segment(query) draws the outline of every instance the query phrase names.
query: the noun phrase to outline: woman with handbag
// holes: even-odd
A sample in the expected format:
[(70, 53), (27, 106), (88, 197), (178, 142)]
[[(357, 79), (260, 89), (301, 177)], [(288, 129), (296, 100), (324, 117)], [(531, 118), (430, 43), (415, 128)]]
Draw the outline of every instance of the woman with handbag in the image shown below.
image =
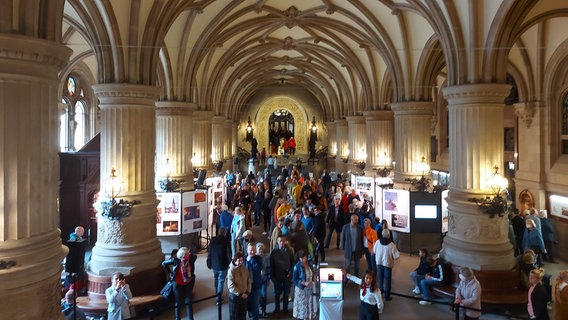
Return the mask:
[(176, 256), (162, 262), (162, 266), (172, 282), (173, 282), (173, 291), (175, 298), (175, 319), (180, 320), (180, 308), (185, 302), (188, 318), (188, 319), (193, 320), (192, 301), (192, 292), (195, 282), (194, 268), (197, 257), (196, 255), (190, 253), (188, 247), (181, 247), (176, 254)]
[(105, 293), (108, 304), (108, 320), (117, 320), (130, 319), (132, 316), (130, 312), (130, 308), (129, 301), (132, 298), (132, 294), (130, 290), (129, 285), (125, 283), (125, 279), (123, 274), (119, 272), (115, 272), (112, 276), (112, 283), (110, 287), (106, 289)]

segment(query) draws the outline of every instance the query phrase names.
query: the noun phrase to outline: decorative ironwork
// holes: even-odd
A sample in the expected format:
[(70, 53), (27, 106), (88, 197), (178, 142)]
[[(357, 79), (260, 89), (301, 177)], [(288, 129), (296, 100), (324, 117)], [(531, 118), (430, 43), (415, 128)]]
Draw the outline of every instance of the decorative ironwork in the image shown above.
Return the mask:
[(121, 199), (118, 203), (115, 198), (111, 198), (111, 200), (101, 202), (101, 203), (103, 209), (102, 216), (111, 220), (120, 220), (125, 217), (127, 217), (131, 214), (131, 210), (134, 205), (141, 202), (136, 200), (130, 201), (126, 201)]
[(507, 212), (508, 204), (507, 199), (499, 195), (492, 197), (488, 196), (484, 198), (473, 198), (468, 201), (475, 202), (478, 206), (479, 210), (486, 214), (489, 214), (491, 219), (497, 214), (500, 218)]
[(377, 174), (381, 177), (385, 177), (389, 176), (392, 171), (392, 168), (388, 167), (380, 167), (382, 168), (377, 168)]
[(185, 181), (183, 180), (179, 180), (167, 178), (160, 181), (160, 187), (162, 191), (167, 192), (172, 192), (175, 190), (180, 188), (180, 184)]
[(410, 179), (410, 178), (405, 179), (405, 181), (408, 181), (416, 190), (420, 192), (424, 192), (430, 187), (431, 179), (428, 178), (424, 176), (419, 177), (421, 178), (414, 178)]

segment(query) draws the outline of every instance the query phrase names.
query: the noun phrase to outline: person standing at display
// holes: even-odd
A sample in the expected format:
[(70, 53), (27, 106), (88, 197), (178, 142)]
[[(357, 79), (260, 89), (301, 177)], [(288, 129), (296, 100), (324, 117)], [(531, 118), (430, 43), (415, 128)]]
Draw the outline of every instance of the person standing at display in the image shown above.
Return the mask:
[(229, 294), (230, 292), (229, 301), (229, 311), (231, 320), (246, 320), (247, 300), (251, 290), (251, 282), (249, 272), (243, 264), (244, 260), (244, 256), (242, 252), (237, 252), (233, 257), (230, 267), (227, 279)]
[(352, 260), (354, 265), (354, 274), (357, 278), (359, 275), (359, 266), (360, 260), (363, 254), (363, 231), (361, 227), (358, 222), (358, 215), (353, 214), (350, 219), (351, 223), (344, 225), (342, 230), (341, 247), (344, 252), (345, 264), (344, 263), (345, 270), (348, 274), (350, 271), (350, 267)]
[(108, 320), (118, 320), (127, 319), (131, 318), (129, 301), (132, 297), (132, 294), (130, 290), (129, 285), (125, 283), (125, 279), (123, 274), (119, 272), (115, 272), (112, 276), (112, 283), (110, 287), (106, 289), (105, 293), (108, 304), (108, 309), (107, 307), (108, 315)]
[(339, 248), (341, 236), (341, 232), (344, 224), (343, 221), (343, 215), (344, 217), (343, 209), (341, 203), (341, 196), (337, 195), (334, 197), (333, 204), (329, 208), (328, 215), (326, 219), (328, 223), (329, 227), (329, 233), (327, 236), (325, 244), (325, 248), (329, 248), (330, 243), (333, 232), (335, 231), (336, 235), (336, 247)]
[(391, 289), (392, 269), (394, 266), (394, 261), (400, 257), (400, 254), (396, 246), (392, 241), (390, 236), (390, 232), (387, 228), (382, 231), (382, 236), (379, 240), (375, 242), (373, 250), (375, 254), (376, 263), (378, 271), (378, 280), (379, 288), (383, 294), (386, 301), (393, 300), (390, 295)]
[(312, 269), (308, 262), (307, 253), (303, 250), (299, 250), (296, 254), (298, 262), (294, 265), (292, 281), (295, 287), (293, 310), (293, 315), (296, 319), (309, 320), (313, 318), (314, 311), (312, 295), (313, 289), (314, 274)]
[(529, 279), (530, 285), (528, 292), (528, 301), (527, 308), (529, 319), (548, 320), (549, 318), (547, 307), (547, 301), (548, 299), (546, 289), (541, 282), (544, 275), (544, 269), (534, 269), (530, 271)]
[(219, 235), (211, 239), (207, 256), (207, 267), (213, 270), (214, 280), (214, 286), (216, 289), (216, 293), (218, 296), (216, 300), (217, 304), (223, 304), (223, 289), (228, 270), (230, 257), (229, 256), (229, 243), (226, 237), (226, 229), (220, 228)]
[(195, 282), (195, 276), (194, 272), (195, 268), (196, 255), (190, 253), (188, 247), (182, 247), (177, 251), (176, 256), (162, 262), (162, 266), (164, 270), (169, 276), (170, 281), (174, 281), (173, 286), (173, 291), (175, 298), (175, 319), (177, 320), (181, 319), (180, 312), (180, 307), (185, 304), (189, 320), (193, 320), (192, 297), (192, 293)]
[(367, 262), (368, 269), (375, 273), (377, 272), (376, 261), (373, 250), (374, 244), (378, 239), (376, 231), (371, 227), (371, 221), (368, 217), (364, 220), (363, 239), (363, 243), (364, 251)]
[(283, 308), (284, 313), (288, 311), (288, 298), (290, 290), (290, 284), (293, 265), (294, 267), (294, 255), (291, 250), (287, 245), (285, 236), (280, 235), (277, 239), (277, 247), (272, 250), (270, 257), (270, 262), (271, 270), (270, 274), (274, 285), (275, 305), (274, 313), (280, 312), (280, 299), (282, 296)]
[[(482, 291), (480, 283), (475, 277), (472, 270), (468, 267), (461, 267), (459, 276), (460, 280), (459, 284), (456, 290), (454, 304), (476, 309), (481, 309), (481, 297)], [(464, 320), (478, 320), (482, 312), (479, 311), (468, 309), (464, 309)]]

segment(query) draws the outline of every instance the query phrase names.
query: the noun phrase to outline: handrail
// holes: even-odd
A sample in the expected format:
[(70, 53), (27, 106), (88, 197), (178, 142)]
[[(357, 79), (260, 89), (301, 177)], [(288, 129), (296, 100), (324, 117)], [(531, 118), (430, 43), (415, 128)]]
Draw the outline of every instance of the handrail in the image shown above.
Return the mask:
[[(209, 296), (198, 299), (193, 299), (188, 303), (184, 303), (177, 307), (181, 309), (189, 304), (193, 305), (197, 303), (213, 299), (218, 297), (222, 298), (222, 294), (221, 293)], [(150, 320), (153, 320), (155, 315), (156, 315), (162, 312), (166, 309), (174, 310), (176, 308), (174, 304), (174, 307), (167, 308), (163, 308), (153, 311), (155, 312), (150, 312), (149, 317)], [(222, 320), (222, 305), (220, 302), (217, 306), (218, 316), (218, 320)]]

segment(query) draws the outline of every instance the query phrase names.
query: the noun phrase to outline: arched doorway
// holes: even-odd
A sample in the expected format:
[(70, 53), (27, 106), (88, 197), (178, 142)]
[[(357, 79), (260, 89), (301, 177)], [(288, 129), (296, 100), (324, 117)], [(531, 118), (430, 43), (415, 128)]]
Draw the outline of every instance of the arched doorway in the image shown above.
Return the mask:
[[(275, 97), (263, 102), (260, 106), (255, 118), (255, 123), (257, 123), (258, 133), (254, 135), (258, 140), (259, 151), (265, 146), (269, 152), (270, 130), (271, 119), (275, 119), (274, 122), (277, 130), (279, 125), (275, 121), (282, 119), (281, 126), (287, 126), (293, 135), (296, 142), (296, 154), (307, 154), (307, 136), (309, 123), (306, 110), (295, 100), (287, 97)], [(284, 115), (284, 111), (288, 114), (287, 118), (280, 118)], [(280, 112), (280, 116), (272, 118), (274, 114)]]
[(274, 154), (278, 153), (278, 146), (283, 146), (283, 140), (288, 140), (294, 136), (295, 127), (294, 124), (294, 116), (288, 110), (284, 109), (276, 109), (270, 116), (268, 121), (269, 133), (268, 139), (269, 143), (269, 154)]

